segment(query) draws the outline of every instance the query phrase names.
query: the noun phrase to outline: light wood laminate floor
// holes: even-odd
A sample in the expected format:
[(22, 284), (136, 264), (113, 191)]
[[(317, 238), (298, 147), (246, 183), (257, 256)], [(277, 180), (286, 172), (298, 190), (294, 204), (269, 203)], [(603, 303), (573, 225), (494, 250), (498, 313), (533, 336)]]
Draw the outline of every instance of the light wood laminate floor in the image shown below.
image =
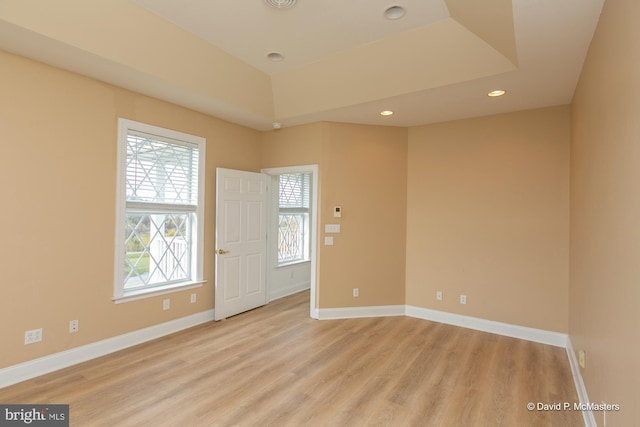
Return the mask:
[(308, 291), (270, 303), (266, 306), (216, 323), (212, 322), (0, 390), (0, 403), (46, 404), (69, 403), (71, 426), (464, 426), (551, 426), (566, 427), (583, 425), (580, 412), (527, 410), (527, 403), (577, 402), (577, 398), (564, 349), (408, 317), (396, 317), (317, 321), (308, 317)]

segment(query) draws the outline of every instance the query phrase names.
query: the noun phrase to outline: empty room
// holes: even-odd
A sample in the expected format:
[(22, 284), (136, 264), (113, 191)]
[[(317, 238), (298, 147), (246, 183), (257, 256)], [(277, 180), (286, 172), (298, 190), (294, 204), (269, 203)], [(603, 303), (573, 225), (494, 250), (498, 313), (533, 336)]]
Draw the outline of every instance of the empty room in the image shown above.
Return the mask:
[(640, 426), (640, 309), (640, 26), (640, 3), (635, 0), (407, 0), (403, 1), (255, 0), (224, 2), (200, 0), (0, 0), (0, 140), (3, 151), (0, 270), (0, 425), (145, 426)]

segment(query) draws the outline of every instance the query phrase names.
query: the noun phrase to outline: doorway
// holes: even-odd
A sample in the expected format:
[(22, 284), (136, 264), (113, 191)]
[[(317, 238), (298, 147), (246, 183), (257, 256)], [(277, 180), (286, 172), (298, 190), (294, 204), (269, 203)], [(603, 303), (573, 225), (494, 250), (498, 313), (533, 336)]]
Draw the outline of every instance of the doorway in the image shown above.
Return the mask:
[[(262, 169), (263, 173), (271, 176), (268, 223), (267, 250), (267, 290), (268, 300), (276, 299), (307, 289), (306, 282), (310, 291), (310, 305), (309, 309), (310, 317), (318, 319), (318, 312), (316, 305), (317, 242), (318, 218), (317, 210), (318, 202), (318, 165), (303, 165), (298, 166)], [(305, 175), (309, 177), (308, 212), (308, 220), (304, 220), (304, 208), (292, 205), (280, 212), (280, 176), (285, 176), (290, 187), (295, 187), (293, 193), (297, 196), (297, 191), (305, 185), (304, 178), (299, 175)], [(282, 248), (287, 246), (286, 237), (298, 234), (294, 239), (307, 239), (305, 248), (289, 251)], [(279, 250), (279, 241), (281, 245)]]

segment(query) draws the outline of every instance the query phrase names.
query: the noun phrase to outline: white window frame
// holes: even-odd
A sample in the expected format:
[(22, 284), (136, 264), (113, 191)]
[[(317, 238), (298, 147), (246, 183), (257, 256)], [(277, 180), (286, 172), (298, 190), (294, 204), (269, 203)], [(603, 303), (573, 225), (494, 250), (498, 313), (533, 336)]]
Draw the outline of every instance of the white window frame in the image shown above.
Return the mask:
[[(203, 277), (204, 245), (204, 227), (206, 140), (205, 138), (122, 118), (118, 118), (116, 200), (116, 227), (114, 266), (114, 292), (113, 301), (117, 303), (126, 302), (193, 288), (201, 287), (204, 282)], [(191, 242), (192, 251), (191, 258), (191, 277), (184, 281), (137, 289), (124, 290), (124, 279), (126, 216), (127, 209), (126, 194), (127, 140), (129, 133), (135, 133), (135, 131), (158, 136), (162, 140), (169, 139), (197, 145), (198, 149), (198, 200), (195, 212), (195, 219), (192, 225)]]
[[(277, 267), (285, 267), (302, 263), (310, 262), (310, 257), (311, 241), (310, 237), (311, 219), (312, 212), (310, 207), (282, 208), (279, 205), (280, 196), (279, 181), (281, 175), (285, 175), (308, 174), (310, 181), (308, 198), (311, 206), (311, 202), (313, 189), (313, 181), (314, 175), (310, 172), (304, 171), (302, 172), (296, 172), (282, 173), (277, 175), (278, 187), (277, 195), (275, 195), (277, 207), (277, 221), (279, 225), (279, 216), (285, 214), (294, 215), (303, 215), (302, 252), (302, 258), (293, 260), (280, 261), (279, 256), (279, 247), (276, 256), (276, 263)], [(276, 238), (277, 242), (279, 238), (279, 234)]]

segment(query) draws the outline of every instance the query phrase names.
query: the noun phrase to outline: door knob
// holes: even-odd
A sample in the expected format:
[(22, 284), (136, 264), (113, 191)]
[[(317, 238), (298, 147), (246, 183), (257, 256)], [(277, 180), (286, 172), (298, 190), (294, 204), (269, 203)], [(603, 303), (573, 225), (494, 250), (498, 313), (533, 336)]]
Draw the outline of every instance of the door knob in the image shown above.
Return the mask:
[(228, 253), (230, 251), (222, 250), (224, 249), (220, 249), (216, 252), (221, 255), (224, 254)]

